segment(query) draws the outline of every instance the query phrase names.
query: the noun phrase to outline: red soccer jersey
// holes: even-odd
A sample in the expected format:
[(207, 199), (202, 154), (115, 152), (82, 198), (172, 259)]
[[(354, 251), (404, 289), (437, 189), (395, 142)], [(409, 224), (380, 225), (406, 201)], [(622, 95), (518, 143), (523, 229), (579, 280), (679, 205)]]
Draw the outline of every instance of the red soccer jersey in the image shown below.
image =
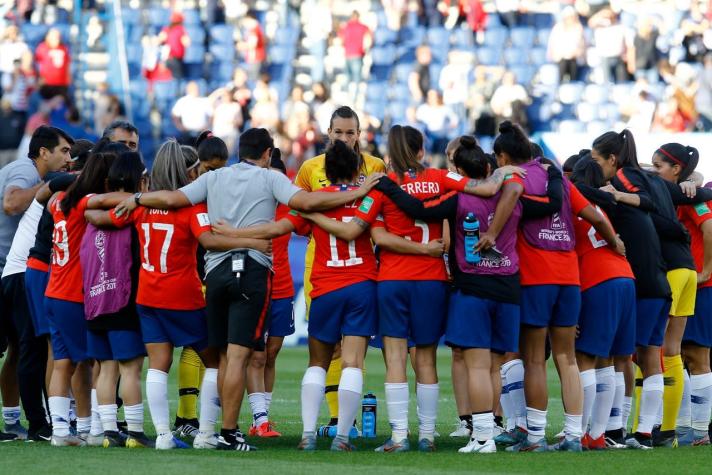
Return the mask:
[(50, 269), (50, 275), (45, 295), (52, 298), (79, 303), (83, 303), (83, 283), (79, 252), (83, 236), (87, 225), (84, 215), (88, 201), (91, 195), (82, 198), (74, 209), (66, 217), (60, 208), (61, 201), (65, 196), (65, 192), (60, 192), (50, 208), (54, 223), (52, 259)]
[[(528, 243), (520, 231), (517, 240), (517, 249), (520, 259), (520, 277), (521, 285), (527, 286), (540, 285), (580, 285), (578, 258), (575, 251), (550, 251), (537, 248)], [(586, 199), (574, 186), (570, 186), (569, 196), (574, 219), (585, 207), (591, 205)], [(513, 181), (522, 183), (515, 179)]]
[(202, 286), (197, 271), (197, 237), (211, 230), (206, 204), (199, 204), (194, 206), (173, 210), (160, 210), (141, 207), (136, 208), (131, 214), (117, 217), (114, 210), (109, 213), (115, 226), (122, 227), (133, 221), (137, 230), (141, 249), (141, 264), (136, 302), (141, 305), (162, 309), (177, 310), (193, 310), (205, 307), (205, 301), (202, 291)]
[[(382, 218), (386, 230), (394, 235), (425, 244), (432, 240), (442, 238), (442, 223), (429, 223), (411, 218), (397, 207), (388, 197), (377, 191), (372, 191), (363, 201), (356, 214), (359, 218), (372, 225), (378, 226), (377, 219)], [(395, 253), (382, 248), (380, 254), (379, 281), (408, 280), (433, 280), (446, 281), (448, 278), (443, 259), (434, 257)], [(449, 191), (464, 191), (468, 179), (457, 174), (439, 169), (426, 169), (417, 176), (406, 174), (400, 185), (405, 192), (421, 200), (441, 195)], [(397, 176), (391, 172), (388, 177), (397, 181)]]
[[(603, 240), (590, 223), (577, 216), (574, 221), (576, 244), (576, 252), (578, 256), (581, 286), (581, 292), (586, 290), (605, 281), (616, 278), (634, 278), (634, 274), (626, 258), (610, 248), (607, 241)], [(599, 207), (595, 208), (608, 222), (608, 217)]]
[(35, 56), (39, 71), (39, 76), (47, 86), (60, 86), (65, 87), (70, 85), (70, 70), (71, 60), (68, 48), (61, 44), (55, 48), (50, 47), (46, 42), (42, 42), (36, 48)]
[[(317, 226), (312, 226), (310, 222), (301, 217), (297, 213), (293, 212), (286, 216), (293, 223), (298, 234), (307, 235), (311, 232), (315, 245), (314, 261), (311, 276), (312, 290), (310, 296), (314, 298), (367, 280), (375, 280), (377, 276), (377, 269), (375, 256), (369, 234), (363, 233), (353, 241), (347, 242), (337, 238)], [(361, 203), (357, 201), (323, 212), (327, 217), (345, 222), (351, 221)], [(358, 188), (342, 185), (326, 187), (317, 191), (322, 192), (336, 192), (353, 190)]]
[[(704, 241), (701, 229), (702, 224), (708, 220), (712, 219), (712, 201), (695, 205), (678, 206), (678, 216), (683, 225), (686, 227), (691, 237), (691, 251), (695, 261), (696, 269), (698, 273), (702, 272), (704, 261)], [(712, 278), (706, 282), (698, 286), (697, 288), (712, 287)]]
[[(273, 262), (274, 274), (272, 284), (272, 288), (271, 299), (277, 299), (292, 298), (294, 295), (294, 289), (289, 259), (288, 248), (290, 238), (289, 234), (273, 239), (272, 242)], [(280, 204), (277, 208), (275, 220), (278, 221), (286, 217), (289, 213), (289, 207)]]

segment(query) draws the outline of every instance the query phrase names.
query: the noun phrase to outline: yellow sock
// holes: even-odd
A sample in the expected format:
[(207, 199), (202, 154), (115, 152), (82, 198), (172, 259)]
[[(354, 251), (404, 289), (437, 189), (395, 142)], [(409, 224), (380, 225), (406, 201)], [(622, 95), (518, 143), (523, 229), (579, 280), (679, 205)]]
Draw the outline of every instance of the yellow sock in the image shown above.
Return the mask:
[(341, 376), (342, 369), (341, 362), (341, 357), (332, 360), (328, 369), (326, 377), (325, 397), (328, 407), (331, 420), (332, 419), (338, 419), (338, 388)]
[(640, 367), (636, 365), (635, 368), (634, 398), (635, 407), (632, 428), (632, 432), (635, 433), (637, 430), (640, 411), (640, 403), (642, 390), (643, 376)]
[(664, 378), (663, 409), (663, 415), (661, 431), (675, 430), (677, 419), (681, 405), (684, 385), (683, 363), (680, 355), (677, 355), (668, 357), (666, 355), (663, 359), (665, 370), (663, 374)]
[(184, 347), (181, 353), (178, 370), (179, 403), (176, 416), (183, 419), (197, 419), (197, 402), (204, 369), (202, 361), (198, 355), (192, 348)]

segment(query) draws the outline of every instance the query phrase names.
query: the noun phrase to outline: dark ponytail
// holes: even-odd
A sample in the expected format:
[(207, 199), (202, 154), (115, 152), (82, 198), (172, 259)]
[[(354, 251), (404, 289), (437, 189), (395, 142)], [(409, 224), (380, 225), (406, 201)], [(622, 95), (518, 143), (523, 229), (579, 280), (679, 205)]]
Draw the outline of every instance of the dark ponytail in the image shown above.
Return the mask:
[(564, 173), (569, 173), (573, 172), (574, 168), (578, 161), (587, 156), (590, 158), (590, 149), (582, 149), (576, 154), (569, 157), (562, 165), (562, 169)]
[(505, 153), (509, 155), (513, 163), (525, 163), (531, 159), (531, 143), (519, 125), (513, 123), (507, 120), (502, 122), (499, 126), (499, 133), (494, 142), (493, 149), (496, 155), (500, 155), (501, 153)]
[(479, 179), (487, 177), (489, 161), (486, 155), (477, 143), (476, 139), (471, 136), (462, 136), (458, 147), (453, 156), (453, 165), (464, 172), (467, 177), (472, 178)]
[(570, 176), (571, 181), (576, 184), (583, 184), (595, 188), (599, 188), (605, 185), (606, 181), (602, 169), (599, 164), (589, 156), (582, 156), (573, 167), (573, 170)]
[(388, 134), (388, 155), (390, 159), (390, 165), (392, 169), (400, 179), (411, 170), (416, 173), (422, 172), (425, 169), (418, 159), (418, 154), (423, 148), (423, 135), (416, 129), (410, 126), (393, 125)]
[(655, 153), (660, 159), (672, 165), (676, 165), (680, 166), (681, 170), (678, 178), (678, 182), (685, 181), (694, 171), (699, 161), (699, 153), (697, 149), (693, 147), (684, 145), (677, 143), (669, 143), (659, 147)]
[(605, 133), (594, 140), (592, 146), (602, 157), (607, 158), (613, 154), (616, 158), (617, 168), (631, 168), (640, 169), (637, 158), (637, 154), (635, 141), (632, 133), (629, 129), (625, 129), (619, 133), (611, 131)]
[(340, 140), (335, 140), (327, 149), (325, 153), (325, 173), (327, 177), (332, 184), (340, 182), (352, 182), (354, 178), (358, 173), (359, 162), (359, 158), (356, 152), (344, 142)]
[(113, 162), (108, 172), (108, 191), (117, 191), (122, 190), (128, 193), (134, 193), (139, 191), (141, 180), (146, 172), (140, 153), (134, 152), (125, 152), (120, 155)]
[(229, 156), (229, 152), (224, 141), (218, 137), (214, 136), (210, 130), (206, 130), (201, 133), (196, 140), (196, 145), (198, 153), (198, 157), (200, 162), (210, 161), (216, 159), (223, 161), (227, 161)]

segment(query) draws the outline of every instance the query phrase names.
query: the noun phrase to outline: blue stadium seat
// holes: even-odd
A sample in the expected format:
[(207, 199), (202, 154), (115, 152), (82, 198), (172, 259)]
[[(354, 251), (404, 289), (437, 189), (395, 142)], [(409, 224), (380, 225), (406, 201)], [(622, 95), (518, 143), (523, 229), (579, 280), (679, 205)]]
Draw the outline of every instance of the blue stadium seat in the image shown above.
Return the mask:
[(376, 81), (387, 81), (389, 78), (391, 67), (391, 65), (387, 64), (378, 65), (374, 63), (371, 68), (371, 78)]
[(585, 88), (583, 99), (592, 104), (597, 105), (602, 104), (608, 101), (609, 94), (607, 87), (596, 84), (588, 84)]
[(153, 90), (156, 100), (162, 102), (174, 101), (178, 94), (178, 85), (177, 81), (173, 80), (167, 81), (159, 81), (155, 82)]
[(553, 14), (549, 13), (533, 13), (533, 25), (537, 28), (552, 28), (555, 22), (555, 18)]
[(501, 61), (502, 56), (501, 49), (494, 47), (495, 48), (482, 46), (483, 47), (478, 48), (476, 52), (477, 60), (479, 64), (487, 66), (492, 66), (499, 65)]
[(213, 41), (218, 43), (230, 45), (234, 47), (234, 31), (232, 25), (221, 24), (213, 25), (210, 29), (210, 37)]
[(67, 24), (55, 24), (51, 27), (56, 29), (60, 32), (63, 43), (67, 45), (72, 45), (71, 30), (71, 25)]
[(205, 63), (184, 63), (184, 73), (186, 78), (191, 80), (202, 79), (204, 73), (204, 69)]
[(408, 107), (408, 102), (389, 102), (386, 109), (386, 114), (390, 117), (393, 123), (398, 123), (404, 121), (406, 117), (406, 111)]
[(288, 27), (282, 27), (276, 30), (275, 35), (272, 43), (282, 45), (294, 44), (296, 37), (295, 32), (292, 28)]
[(192, 44), (204, 44), (206, 35), (205, 30), (202, 26), (198, 25), (189, 25), (185, 27), (186, 33), (189, 37)]
[(122, 20), (125, 25), (137, 25), (141, 23), (142, 10), (138, 9), (124, 8), (121, 10)]
[(365, 112), (376, 117), (380, 118), (384, 117), (386, 111), (387, 103), (384, 101), (367, 102), (364, 105)]
[(189, 64), (201, 64), (205, 62), (205, 55), (206, 51), (204, 46), (200, 43), (191, 43), (186, 49), (185, 54), (183, 59), (184, 63)]
[(410, 27), (402, 28), (400, 35), (400, 40), (402, 44), (407, 46), (416, 47), (423, 43), (424, 38), (425, 40), (426, 31), (423, 27), (417, 26), (415, 27)]
[(374, 45), (379, 46), (390, 44), (395, 44), (398, 38), (398, 32), (385, 27), (383, 28), (379, 28), (374, 31)]
[(620, 120), (621, 115), (620, 108), (619, 104), (611, 102), (604, 104), (599, 106), (599, 117), (606, 120), (610, 122), (614, 122)]
[(229, 61), (222, 61), (214, 62), (212, 65), (213, 70), (212, 79), (218, 80), (222, 84), (223, 84), (231, 80), (234, 72), (235, 66), (234, 62), (231, 60)]
[(22, 36), (27, 43), (33, 48), (38, 44), (43, 41), (46, 34), (50, 26), (44, 25), (34, 24), (27, 22), (22, 24), (20, 28)]
[(291, 58), (291, 49), (287, 47), (277, 45), (270, 48), (268, 52), (267, 57), (268, 61), (273, 64), (282, 64), (290, 62)]
[(536, 35), (536, 30), (531, 27), (516, 27), (511, 29), (510, 34), (511, 41), (513, 47), (522, 48), (530, 48), (533, 46)]
[(501, 49), (504, 48), (506, 42), (509, 35), (509, 31), (505, 28), (496, 28), (487, 28), (485, 31), (485, 35), (484, 44), (491, 47), (497, 47)]
[(143, 97), (132, 97), (132, 109), (134, 120), (135, 121), (139, 119), (148, 119), (150, 115), (151, 107), (151, 101), (145, 100), (145, 96)]
[(450, 32), (444, 28), (432, 28), (427, 31), (427, 36), (428, 42), (432, 48), (443, 49), (447, 49), (449, 46)]
[(596, 120), (598, 115), (597, 107), (587, 102), (580, 102), (575, 106), (576, 114), (577, 118), (582, 122), (587, 123)]
[(184, 23), (187, 27), (187, 25), (201, 25), (200, 11), (195, 9), (187, 9), (182, 12), (184, 19)]
[(220, 61), (233, 61), (235, 54), (235, 49), (233, 45), (227, 45), (220, 43), (214, 43), (210, 45), (209, 51), (212, 55), (216, 59)]
[(551, 28), (543, 28), (538, 30), (537, 31), (536, 35), (537, 39), (537, 43), (542, 47), (546, 48), (548, 45), (548, 40), (551, 33)]
[(518, 83), (526, 86), (530, 84), (534, 76), (536, 71), (534, 67), (526, 65), (516, 65), (510, 67), (510, 71), (514, 74), (516, 78)]
[(366, 94), (365, 102), (374, 102), (380, 100), (385, 100), (388, 95), (388, 84), (385, 82), (370, 82), (367, 87)]
[(579, 133), (585, 132), (585, 125), (581, 122), (577, 120), (562, 120), (558, 125), (558, 131), (564, 134), (568, 134)]
[(581, 101), (584, 92), (585, 84), (578, 82), (571, 82), (573, 83), (561, 84), (558, 89), (558, 97), (560, 102), (564, 104), (575, 104)]
[(537, 47), (539, 48), (534, 48), (530, 50), (529, 57), (531, 64), (536, 65), (534, 66), (539, 66), (547, 62), (547, 49), (543, 47)]
[(134, 24), (136, 25), (128, 25), (125, 29), (125, 40), (128, 44), (137, 43), (141, 43), (144, 32), (142, 25)]
[(507, 48), (504, 52), (504, 56), (506, 64), (510, 66), (522, 65), (526, 65), (528, 62), (528, 57), (526, 49), (516, 48)]
[(414, 64), (416, 60), (416, 48), (409, 46), (396, 46), (396, 52), (397, 62), (400, 64)]
[(395, 47), (391, 46), (389, 47), (376, 47), (371, 50), (372, 60), (374, 65), (390, 65), (394, 63), (396, 54)]
[(142, 57), (143, 53), (141, 44), (132, 43), (134, 44), (127, 44), (126, 49), (127, 63), (132, 64), (136, 64), (140, 65), (142, 61)]
[(71, 24), (72, 18), (69, 12), (62, 8), (57, 8), (55, 11), (55, 25), (60, 24)]
[(169, 25), (171, 13), (170, 9), (166, 8), (154, 7), (149, 9), (148, 16), (149, 24), (156, 27), (164, 27)]
[(543, 86), (547, 86), (554, 87), (559, 85), (559, 70), (557, 65), (552, 63), (548, 63), (550, 64), (545, 64), (540, 67), (538, 72), (539, 74), (539, 81)]
[(410, 75), (413, 70), (413, 63), (409, 64), (396, 64), (394, 71), (394, 77), (396, 82), (400, 84), (407, 84)]
[(132, 97), (145, 99), (147, 95), (148, 91), (148, 83), (145, 79), (142, 78), (138, 79), (131, 79), (129, 83), (129, 91)]
[(598, 120), (593, 120), (595, 121), (588, 122), (585, 126), (587, 133), (593, 136), (597, 136), (602, 134), (608, 131), (612, 128), (613, 124), (610, 122)]
[(454, 31), (453, 35), (454, 41), (454, 47), (461, 49), (471, 49), (474, 45), (474, 36), (472, 30), (468, 28), (459, 28)]
[(406, 83), (404, 83), (391, 88), (391, 92), (390, 99), (395, 102), (406, 103), (412, 102), (412, 97), (409, 89)]

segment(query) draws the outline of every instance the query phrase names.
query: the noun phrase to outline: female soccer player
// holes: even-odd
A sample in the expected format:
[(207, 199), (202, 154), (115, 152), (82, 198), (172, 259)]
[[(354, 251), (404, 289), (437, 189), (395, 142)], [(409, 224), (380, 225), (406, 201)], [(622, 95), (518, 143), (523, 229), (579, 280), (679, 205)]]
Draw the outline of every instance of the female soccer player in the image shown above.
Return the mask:
[(213, 135), (211, 131), (207, 130), (201, 133), (196, 140), (197, 149), (199, 160), (199, 164), (198, 173), (200, 174), (226, 166), (229, 156), (228, 148), (223, 140)]
[[(520, 348), (526, 370), (524, 380), (527, 408), (527, 434), (521, 433), (521, 442), (510, 449), (517, 451), (543, 451), (547, 449), (545, 434), (548, 398), (546, 378), (545, 349), (548, 329), (552, 352), (560, 378), (566, 419), (564, 429), (565, 436), (554, 448), (567, 451), (580, 451), (582, 406), (583, 398), (574, 347), (580, 302), (580, 285), (577, 256), (574, 250), (574, 235), (573, 220), (580, 217), (590, 223), (619, 254), (624, 252), (622, 244), (616, 237), (611, 226), (574, 187), (565, 181), (561, 211), (542, 219), (522, 222), (517, 242), (520, 264), (522, 292)], [(523, 180), (515, 178), (513, 185), (528, 195), (542, 195), (545, 189), (547, 173), (539, 162), (531, 159), (530, 142), (518, 126), (506, 121), (500, 124), (500, 133), (493, 144), (498, 163), (522, 166), (528, 173)]]
[[(81, 243), (80, 257), (83, 273), (85, 293), (84, 297), (87, 319), (87, 355), (97, 361), (99, 371), (96, 380), (96, 392), (97, 406), (104, 432), (103, 447), (127, 446), (133, 448), (153, 446), (153, 442), (146, 437), (143, 431), (144, 412), (141, 391), (141, 374), (145, 352), (135, 305), (138, 271), (138, 244), (130, 230), (101, 230), (89, 225)], [(107, 192), (134, 193), (147, 187), (146, 170), (139, 154), (134, 152), (120, 154), (113, 162), (107, 176)], [(128, 429), (128, 439), (119, 435), (117, 421), (116, 386), (121, 375), (121, 392)], [(96, 197), (104, 200), (103, 194)], [(125, 268), (121, 263), (121, 259), (126, 263)], [(113, 288), (108, 285), (113, 281)]]
[[(682, 353), (689, 372), (685, 377), (687, 387), (683, 397), (681, 413), (677, 421), (684, 420), (683, 424), (678, 423), (678, 436), (680, 445), (710, 445), (708, 430), (712, 400), (712, 373), (710, 373), (710, 346), (712, 346), (711, 282), (712, 268), (712, 242), (709, 238), (712, 234), (712, 211), (710, 211), (710, 202), (678, 207), (678, 217), (691, 235), (691, 248), (696, 267), (698, 288), (696, 298), (694, 318), (688, 319), (682, 340)], [(687, 147), (678, 143), (669, 143), (659, 147), (653, 156), (654, 171), (662, 178), (669, 182), (678, 183), (685, 180), (694, 169), (698, 161), (699, 153), (694, 147)]]

